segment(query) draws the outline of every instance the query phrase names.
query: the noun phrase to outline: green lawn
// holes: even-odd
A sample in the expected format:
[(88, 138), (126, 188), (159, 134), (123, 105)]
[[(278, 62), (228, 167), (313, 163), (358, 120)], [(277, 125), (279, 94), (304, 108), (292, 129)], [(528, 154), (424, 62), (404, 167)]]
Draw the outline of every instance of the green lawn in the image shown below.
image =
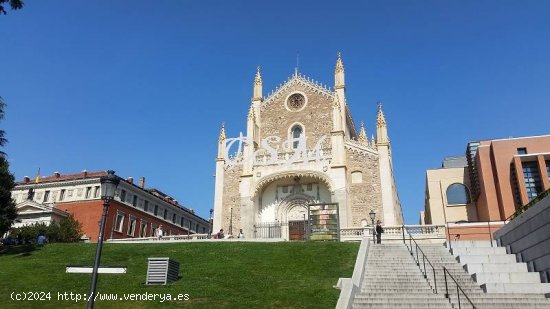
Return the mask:
[[(351, 277), (359, 243), (318, 242), (246, 243), (203, 242), (198, 243), (148, 244), (105, 244), (103, 250), (102, 265), (117, 266), (123, 265), (128, 267), (128, 274), (100, 274), (97, 290), (102, 293), (117, 293), (120, 300), (125, 294), (170, 294), (173, 298), (179, 294), (188, 294), (188, 300), (160, 302), (159, 296), (154, 300), (96, 301), (96, 308), (158, 308), (177, 307), (200, 308), (334, 308), (340, 292), (332, 287), (339, 277)], [(95, 244), (50, 244), (40, 248), (18, 246), (0, 249), (0, 308), (85, 308), (86, 302), (66, 301), (58, 300), (58, 293), (70, 292), (84, 294), (89, 292), (91, 274), (65, 274), (65, 265), (92, 265), (95, 253)], [(180, 280), (168, 286), (144, 286), (148, 258), (165, 256), (180, 261)], [(30, 292), (50, 292), (51, 300), (11, 301), (13, 293)]]

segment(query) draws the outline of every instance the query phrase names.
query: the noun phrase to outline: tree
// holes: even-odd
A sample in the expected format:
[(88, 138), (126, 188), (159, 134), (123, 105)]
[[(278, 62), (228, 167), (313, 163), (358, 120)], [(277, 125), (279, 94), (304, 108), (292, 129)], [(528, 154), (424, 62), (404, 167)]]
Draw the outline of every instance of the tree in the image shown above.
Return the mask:
[[(0, 95), (0, 120), (4, 118), (4, 109), (6, 105), (2, 97)], [(7, 143), (7, 139), (5, 137), (5, 132), (4, 130), (0, 130), (0, 146), (2, 146), (2, 147)], [(5, 155), (5, 153), (1, 151), (0, 150), (0, 155), (6, 156)], [(0, 0), (1, 1), (3, 0)]]
[(0, 155), (0, 237), (9, 230), (15, 219), (17, 215), (15, 204), (11, 196), (11, 190), (15, 187), (14, 176), (9, 171), (9, 165), (5, 155)]
[(0, 0), (0, 13), (3, 13), (5, 16), (7, 13), (4, 8), (4, 4), (8, 2), (10, 6), (13, 10), (17, 10), (22, 8), (24, 4), (25, 3), (21, 0)]
[[(0, 237), (7, 231), (9, 230), (17, 215), (14, 201), (12, 200), (11, 193), (12, 189), (15, 187), (14, 176), (9, 171), (9, 164), (4, 152), (0, 151)], [(0, 121), (4, 116), (4, 108), (6, 105), (1, 96), (0, 98)], [(0, 129), (0, 146), (4, 146), (7, 142), (4, 131)]]

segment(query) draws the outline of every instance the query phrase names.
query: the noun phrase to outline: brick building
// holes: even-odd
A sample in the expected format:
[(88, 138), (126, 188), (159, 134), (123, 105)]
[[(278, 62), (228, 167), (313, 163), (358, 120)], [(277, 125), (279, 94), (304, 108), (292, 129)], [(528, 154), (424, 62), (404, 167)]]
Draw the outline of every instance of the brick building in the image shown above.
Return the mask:
[(345, 75), (342, 59), (338, 54), (334, 76), (334, 89), (325, 86), (295, 71), (289, 79), (264, 98), (262, 90), (262, 78), (259, 67), (254, 80), (253, 95), (247, 119), (246, 137), (228, 138), (223, 125), (219, 136), (216, 169), (214, 212), (214, 231), (223, 228), (235, 232), (242, 228), (246, 235), (253, 235), (256, 227), (263, 224), (279, 224), (284, 227), (279, 237), (292, 239), (293, 230), (302, 231), (308, 204), (335, 202), (339, 204), (339, 227), (358, 227), (371, 222), (368, 214), (372, 208), (376, 213), (376, 219), (382, 220), (385, 225), (398, 225), (402, 223), (401, 207), (398, 198), (393, 173), (390, 142), (388, 137), (386, 120), (380, 103), (376, 119), (377, 137), (368, 138), (363, 124), (357, 131), (346, 97)]
[[(179, 204), (176, 200), (156, 189), (145, 189), (145, 178), (140, 178), (138, 185), (134, 184), (132, 177), (120, 180), (114, 199), (110, 204), (105, 229), (105, 239), (134, 238), (156, 236), (160, 226), (164, 235), (184, 235), (198, 233), (208, 233), (210, 229), (210, 222), (196, 215), (194, 211)], [(106, 175), (105, 171), (89, 172), (84, 171), (80, 173), (63, 175), (57, 172), (53, 176), (43, 177), (36, 181), (26, 177), (22, 181), (17, 182), (12, 194), (19, 210), (24, 211), (17, 214), (21, 216), (28, 216), (29, 211), (38, 214), (35, 218), (42, 218), (27, 223), (38, 223), (43, 222), (47, 224), (53, 220), (44, 215), (46, 210), (56, 209), (55, 213), (70, 213), (81, 223), (84, 234), (92, 241), (97, 241), (99, 228), (103, 207), (100, 190), (100, 177)]]
[(445, 167), (427, 171), (425, 208), (421, 215), (420, 223), (431, 224), (448, 224), (450, 234), (466, 239), (470, 238), (477, 239), (490, 238), (489, 234), (495, 231), (521, 207), (541, 193), (550, 189), (550, 135), (475, 141), (468, 143), (466, 151), (466, 161), (463, 166)]

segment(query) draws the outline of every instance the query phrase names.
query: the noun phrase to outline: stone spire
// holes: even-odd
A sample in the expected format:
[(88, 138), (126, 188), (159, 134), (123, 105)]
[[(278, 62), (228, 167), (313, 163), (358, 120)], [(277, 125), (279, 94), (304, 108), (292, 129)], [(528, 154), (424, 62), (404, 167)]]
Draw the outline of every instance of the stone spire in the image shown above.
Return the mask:
[(374, 136), (374, 134), (371, 135), (371, 140), (370, 144), (372, 148), (376, 149), (376, 140)]
[(258, 66), (254, 81), (253, 100), (254, 101), (258, 100), (262, 100), (263, 95), (262, 94), (262, 79), (260, 70), (260, 66)]
[(342, 61), (341, 54), (339, 51), (338, 54), (335, 69), (335, 89), (345, 88), (345, 77), (344, 66)]
[(361, 124), (360, 133), (358, 139), (359, 144), (364, 146), (368, 146), (369, 142), (368, 143), (368, 138), (366, 134), (366, 131), (364, 126), (364, 122), (362, 121), (361, 120)]
[(222, 124), (219, 136), (219, 142), (221, 142), (226, 140), (226, 136), (225, 131), (224, 122), (222, 122)]
[(222, 121), (222, 124), (218, 140), (218, 156), (217, 160), (224, 160), (225, 156), (226, 148), (226, 137), (224, 124)]
[(377, 144), (385, 144), (389, 143), (389, 140), (387, 132), (387, 125), (386, 120), (384, 114), (382, 110), (382, 104), (379, 100), (378, 104), (377, 121)]

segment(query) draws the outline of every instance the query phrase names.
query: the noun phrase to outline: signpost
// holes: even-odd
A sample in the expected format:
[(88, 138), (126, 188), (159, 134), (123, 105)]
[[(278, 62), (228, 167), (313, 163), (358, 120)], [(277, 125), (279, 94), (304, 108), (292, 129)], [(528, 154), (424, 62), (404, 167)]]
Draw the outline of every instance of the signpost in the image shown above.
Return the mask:
[(308, 239), (315, 241), (340, 241), (339, 211), (338, 203), (317, 203), (308, 205)]

